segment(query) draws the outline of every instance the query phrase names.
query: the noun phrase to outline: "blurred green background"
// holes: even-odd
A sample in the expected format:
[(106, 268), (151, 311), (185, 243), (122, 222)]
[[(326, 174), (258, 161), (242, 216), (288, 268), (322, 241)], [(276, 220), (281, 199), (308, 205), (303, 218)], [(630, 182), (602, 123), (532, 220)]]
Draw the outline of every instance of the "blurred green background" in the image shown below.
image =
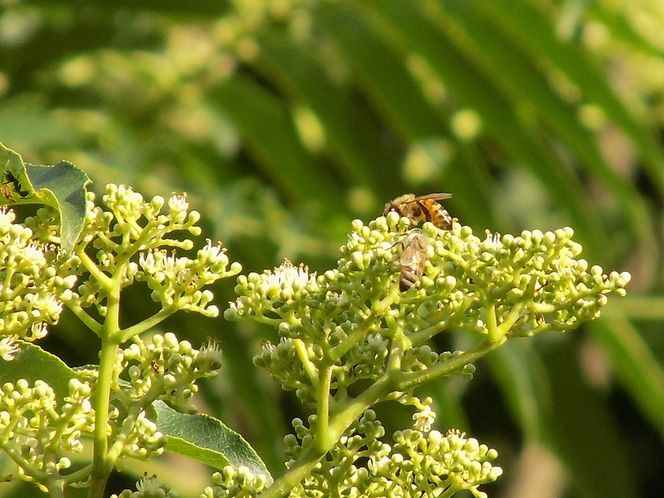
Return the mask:
[[(403, 193), (454, 192), (447, 210), (478, 232), (573, 227), (589, 261), (633, 274), (627, 299), (612, 299), (601, 320), (568, 334), (516, 340), (480, 363), (474, 382), (443, 381), (427, 386), (439, 412), (438, 428), (458, 427), (498, 450), (506, 475), (487, 489), (492, 497), (646, 497), (664, 487), (664, 307), (662, 270), (664, 173), (664, 4), (650, 1), (406, 0), (200, 0), (195, 2), (119, 0), (114, 2), (0, 0), (0, 140), (33, 163), (52, 164), (67, 158), (89, 174), (99, 192), (107, 182), (126, 183), (148, 195), (187, 191), (193, 207), (201, 212), (207, 237), (222, 240), (247, 272), (273, 267), (285, 256), (319, 271), (332, 267), (353, 218), (368, 221), (381, 214), (384, 202)], [(303, 415), (292, 394), (282, 392), (250, 362), (262, 339), (274, 338), (273, 330), (180, 314), (163, 326), (200, 344), (209, 336), (220, 338), (226, 356), (222, 376), (202, 386), (201, 407), (244, 434), (277, 476), (281, 471), (281, 440), (292, 417)], [(155, 464), (128, 464), (113, 486), (129, 486), (142, 471), (155, 472), (189, 497), (202, 489), (209, 470), (166, 457)], [(67, 314), (43, 345), (75, 365), (96, 362), (96, 341)], [(151, 309), (145, 289), (133, 289), (125, 301), (125, 322), (139, 319)], [(392, 430), (409, 423), (409, 414), (390, 411), (386, 422)], [(232, 281), (215, 288), (221, 306), (232, 298)], [(27, 496), (19, 489), (0, 484), (0, 496)], [(464, 348), (469, 339), (458, 332), (451, 344)]]

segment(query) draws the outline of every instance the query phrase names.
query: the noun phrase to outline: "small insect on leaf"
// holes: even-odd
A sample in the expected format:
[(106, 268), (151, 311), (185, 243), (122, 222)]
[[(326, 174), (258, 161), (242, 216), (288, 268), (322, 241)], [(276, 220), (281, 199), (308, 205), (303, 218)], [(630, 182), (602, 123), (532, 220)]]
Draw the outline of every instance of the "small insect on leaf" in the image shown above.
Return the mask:
[(10, 171), (4, 171), (2, 175), (3, 177), (3, 182), (0, 188), (0, 193), (5, 199), (12, 200), (16, 200), (15, 194), (18, 194), (18, 199), (28, 196), (29, 192), (22, 189), (18, 180)]

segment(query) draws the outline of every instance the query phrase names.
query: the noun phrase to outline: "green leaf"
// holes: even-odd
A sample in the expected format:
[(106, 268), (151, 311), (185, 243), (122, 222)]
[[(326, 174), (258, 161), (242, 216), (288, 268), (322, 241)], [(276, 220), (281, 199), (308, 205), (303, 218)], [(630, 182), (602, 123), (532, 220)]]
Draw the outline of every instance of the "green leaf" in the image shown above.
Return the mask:
[(177, 412), (161, 401), (153, 403), (158, 415), (157, 424), (160, 432), (167, 436), (166, 450), (190, 457), (216, 468), (221, 469), (229, 464), (235, 467), (244, 466), (256, 475), (263, 475), (271, 485), (272, 479), (265, 465), (256, 453), (242, 436), (225, 425), (219, 420), (205, 414), (184, 414)]
[(447, 134), (447, 123), (425, 99), (421, 86), (414, 78), (406, 65), (406, 61), (362, 16), (358, 16), (357, 12), (341, 3), (323, 3), (317, 11), (317, 19), (342, 52), (345, 60), (351, 65), (355, 75), (361, 82), (364, 90), (375, 103), (377, 107), (407, 141), (422, 139)]
[(21, 201), (28, 200), (34, 201), (36, 195), (35, 191), (27, 177), (24, 163), (20, 155), (0, 142), (0, 162), (2, 169), (2, 189), (0, 192), (0, 205), (16, 204)]
[(62, 250), (67, 253), (71, 252), (83, 228), (86, 208), (85, 202), (86, 192), (86, 186), (90, 180), (85, 173), (69, 162), (63, 161), (54, 166), (26, 164), (27, 175), (33, 185), (37, 189), (39, 194), (50, 200), (49, 205), (55, 205), (59, 212), (61, 221), (60, 234)]
[(529, 342), (513, 340), (486, 358), (501, 389), (511, 411), (523, 434), (529, 438), (541, 441), (546, 440), (546, 420), (551, 408), (549, 400), (550, 394), (546, 377), (546, 373), (540, 359)]
[(664, 441), (664, 371), (651, 351), (631, 322), (615, 310), (606, 314), (604, 319), (595, 321), (590, 324), (595, 338), (603, 345), (610, 356), (614, 371), (621, 382), (638, 404), (644, 414), (659, 432), (660, 436)]
[(75, 376), (75, 372), (61, 360), (57, 357), (34, 344), (19, 340), (15, 340), (20, 349), (12, 361), (6, 361), (0, 358), (0, 385), (9, 382), (14, 383), (21, 378), (32, 384), (37, 380), (42, 380), (52, 387), (60, 400), (69, 394), (68, 382)]
[(584, 5), (588, 10), (588, 14), (590, 14), (601, 22), (610, 32), (612, 38), (626, 44), (648, 56), (656, 57), (661, 59), (664, 58), (664, 51), (648, 39), (643, 32), (637, 30), (633, 24), (627, 17), (619, 4), (612, 6), (599, 2), (591, 2)]
[[(607, 162), (600, 151), (594, 134), (579, 121), (577, 107), (562, 99), (550, 84), (550, 76), (541, 70), (541, 60), (532, 57), (532, 53), (524, 49), (524, 43), (512, 36), (505, 26), (510, 21), (496, 22), (492, 9), (488, 12), (483, 9), (485, 2), (474, 1), (452, 11), (454, 21), (464, 27), (467, 36), (464, 44), (492, 75), (492, 80), (500, 83), (515, 101), (523, 101), (527, 106), (528, 110), (555, 132), (582, 162), (589, 174), (601, 181), (612, 191), (621, 211), (629, 214), (632, 241), (635, 236), (645, 239), (652, 238), (651, 230), (642, 221), (647, 218), (647, 211), (634, 185), (625, 181)], [(441, 17), (444, 11), (440, 9)]]
[(86, 187), (90, 180), (86, 174), (69, 162), (63, 161), (54, 166), (46, 165), (36, 165), (24, 163), (19, 154), (0, 143), (0, 161), (3, 166), (3, 183), (0, 204), (44, 204), (55, 208), (60, 216), (60, 243), (62, 250), (66, 253), (71, 252), (78, 237), (82, 230), (85, 218), (85, 203)]
[(613, 418), (606, 399), (588, 385), (579, 367), (577, 353), (574, 341), (564, 341), (547, 357), (547, 362), (551, 391), (551, 403), (553, 417), (549, 428), (553, 446), (566, 464), (566, 470), (576, 492), (574, 496), (589, 498), (603, 498), (608, 497), (635, 498), (638, 488), (628, 450), (627, 443), (622, 435), (625, 431), (620, 428), (618, 421)]

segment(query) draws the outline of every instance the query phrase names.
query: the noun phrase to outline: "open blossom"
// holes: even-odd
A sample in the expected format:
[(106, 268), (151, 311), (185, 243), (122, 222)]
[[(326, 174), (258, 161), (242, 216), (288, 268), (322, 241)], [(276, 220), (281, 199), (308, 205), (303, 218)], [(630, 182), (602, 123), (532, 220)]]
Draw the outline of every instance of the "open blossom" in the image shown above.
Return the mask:
[(176, 212), (185, 211), (189, 209), (189, 203), (185, 194), (172, 194), (168, 200), (168, 205), (171, 210)]
[(186, 218), (189, 207), (189, 203), (185, 194), (173, 194), (168, 200), (168, 205), (170, 210), (169, 214), (172, 219), (178, 222), (183, 222)]
[(13, 360), (15, 356), (19, 349), (14, 340), (8, 336), (4, 338), (0, 339), (0, 357), (5, 361), (9, 361)]
[(270, 288), (283, 288), (287, 287), (302, 288), (311, 283), (315, 283), (316, 279), (316, 273), (309, 274), (308, 268), (302, 264), (295, 266), (286, 258), (279, 267), (275, 268), (274, 272), (266, 275), (266, 281)]

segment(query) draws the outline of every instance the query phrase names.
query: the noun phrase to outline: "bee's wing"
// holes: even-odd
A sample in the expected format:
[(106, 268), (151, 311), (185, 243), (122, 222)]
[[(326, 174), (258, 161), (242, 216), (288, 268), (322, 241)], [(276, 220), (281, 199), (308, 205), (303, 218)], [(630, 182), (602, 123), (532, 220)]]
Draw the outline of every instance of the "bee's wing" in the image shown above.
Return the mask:
[(399, 259), (399, 263), (403, 266), (410, 267), (418, 264), (420, 260), (421, 256), (419, 252), (411, 248), (407, 248), (401, 255)]
[(431, 194), (420, 195), (422, 196), (417, 196), (409, 202), (413, 202), (421, 200), (429, 199), (439, 201), (437, 200), (442, 200), (451, 198), (453, 194), (449, 193), (429, 193)]

